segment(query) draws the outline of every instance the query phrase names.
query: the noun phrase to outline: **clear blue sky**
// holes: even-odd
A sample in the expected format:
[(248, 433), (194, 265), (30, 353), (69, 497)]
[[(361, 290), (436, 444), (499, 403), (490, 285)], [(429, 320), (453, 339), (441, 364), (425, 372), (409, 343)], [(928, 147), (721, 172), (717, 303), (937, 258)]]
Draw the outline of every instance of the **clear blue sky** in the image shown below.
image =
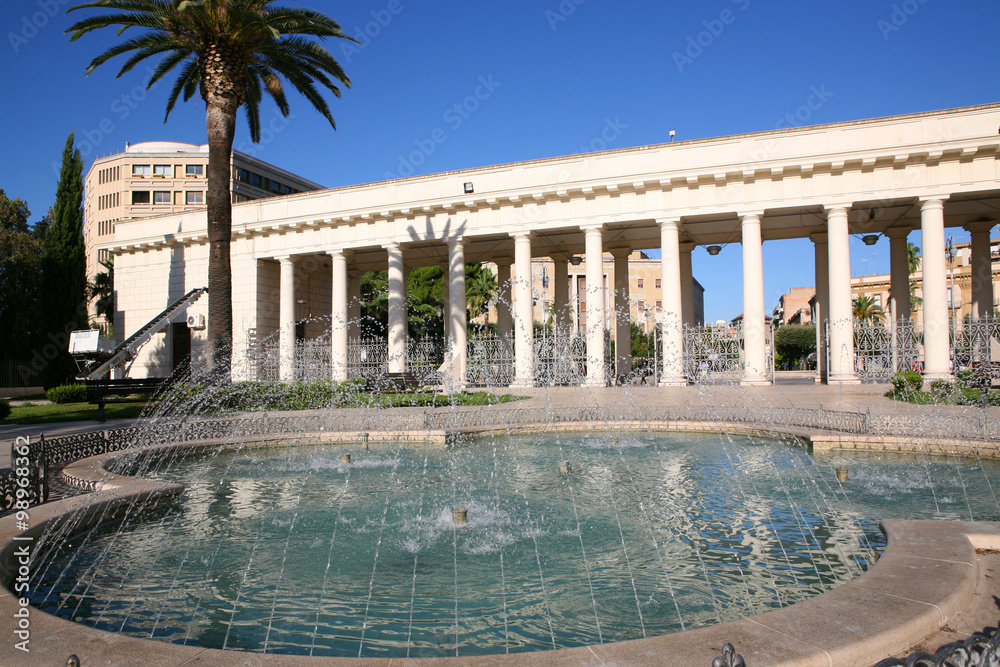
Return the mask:
[[(270, 103), (262, 111), (265, 127), (276, 118), (264, 145), (250, 146), (244, 121), (237, 128), (236, 147), (329, 187), (381, 180), (412, 168), (419, 174), (603, 149), (602, 133), (609, 122), (619, 128), (607, 149), (665, 142), (672, 127), (680, 140), (773, 129), (806, 102), (814, 87), (830, 93), (826, 103), (796, 124), (827, 123), (994, 102), (1000, 99), (997, 39), (1000, 3), (969, 0), (782, 2), (759, 0), (715, 0), (711, 2), (611, 2), (607, 0), (510, 0), (499, 2), (391, 0), (311, 1), (304, 3), (337, 19), (348, 33), (362, 38), (363, 46), (344, 52), (340, 42), (328, 44), (355, 84), (331, 105), (338, 127), (335, 132), (301, 98), (291, 97), (293, 118), (281, 121)], [(7, 92), (0, 113), (4, 158), (0, 163), (0, 188), (27, 201), (35, 220), (53, 204), (57, 174), (54, 168), (67, 134), (72, 130), (88, 164), (97, 156), (122, 150), (126, 142), (157, 140), (205, 143), (203, 103), (198, 99), (176, 108), (165, 126), (163, 117), (169, 81), (146, 93), (144, 67), (116, 81), (119, 59), (84, 77), (85, 64), (117, 40), (113, 34), (90, 35), (71, 45), (63, 33), (72, 21), (93, 11), (64, 15), (72, 0), (19, 0), (0, 4), (0, 59)], [(730, 318), (742, 311), (740, 247), (734, 243), (713, 259), (701, 249), (695, 250), (694, 273), (706, 290), (706, 319)], [(807, 241), (764, 243), (767, 309), (790, 287), (813, 285), (813, 250)], [(888, 271), (888, 246), (885, 239), (873, 248), (852, 245), (854, 275)], [(448, 111), (476, 91), (481, 79), (493, 81), (492, 93), (465, 119)], [(415, 166), (407, 157), (439, 127), (447, 138)]]

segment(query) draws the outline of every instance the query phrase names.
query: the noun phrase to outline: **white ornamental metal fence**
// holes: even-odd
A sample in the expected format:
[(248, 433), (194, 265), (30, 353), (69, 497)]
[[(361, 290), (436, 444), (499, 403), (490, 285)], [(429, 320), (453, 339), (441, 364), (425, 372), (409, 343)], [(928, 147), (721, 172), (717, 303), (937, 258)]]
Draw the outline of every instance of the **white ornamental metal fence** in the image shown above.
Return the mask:
[[(684, 371), (689, 381), (695, 384), (739, 384), (744, 376), (744, 330), (742, 322), (726, 325), (684, 326)], [(766, 364), (766, 373), (773, 381), (774, 371), (774, 328), (768, 324), (765, 328)]]

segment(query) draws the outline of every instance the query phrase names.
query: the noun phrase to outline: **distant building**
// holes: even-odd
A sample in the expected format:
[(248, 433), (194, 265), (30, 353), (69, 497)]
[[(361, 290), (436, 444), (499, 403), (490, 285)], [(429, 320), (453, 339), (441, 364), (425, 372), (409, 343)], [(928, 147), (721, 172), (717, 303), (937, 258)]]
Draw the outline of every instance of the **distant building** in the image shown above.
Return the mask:
[[(108, 257), (108, 249), (97, 249), (97, 244), (113, 240), (116, 222), (180, 212), (204, 207), (207, 187), (208, 146), (174, 142), (154, 142), (127, 145), (124, 151), (96, 159), (85, 176), (84, 229), (87, 275), (88, 282), (102, 269), (99, 263)], [(234, 150), (231, 161), (233, 203), (321, 189), (320, 185)], [(163, 233), (174, 231), (164, 228)]]
[(776, 326), (791, 324), (809, 324), (813, 321), (810, 303), (815, 295), (815, 287), (792, 287), (790, 292), (782, 295), (772, 313), (773, 320)]

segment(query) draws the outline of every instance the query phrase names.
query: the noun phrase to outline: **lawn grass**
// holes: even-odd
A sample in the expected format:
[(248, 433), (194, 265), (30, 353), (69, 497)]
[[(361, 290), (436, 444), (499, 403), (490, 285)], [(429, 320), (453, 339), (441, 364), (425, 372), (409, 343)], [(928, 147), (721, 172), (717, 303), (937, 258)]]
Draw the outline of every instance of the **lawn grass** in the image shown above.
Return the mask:
[[(11, 404), (12, 409), (9, 417), (0, 423), (5, 424), (39, 424), (61, 422), (98, 420), (98, 406), (86, 402), (59, 404), (37, 405), (20, 406), (15, 400)], [(132, 418), (139, 417), (148, 404), (144, 401), (131, 401), (118, 403), (106, 403), (105, 408), (105, 419)]]

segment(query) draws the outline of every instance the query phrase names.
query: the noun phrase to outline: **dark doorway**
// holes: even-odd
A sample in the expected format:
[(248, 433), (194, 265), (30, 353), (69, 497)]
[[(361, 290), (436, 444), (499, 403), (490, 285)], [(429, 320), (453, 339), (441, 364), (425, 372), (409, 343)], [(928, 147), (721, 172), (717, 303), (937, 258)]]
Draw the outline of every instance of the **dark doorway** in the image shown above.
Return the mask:
[(174, 323), (172, 326), (172, 341), (173, 345), (172, 366), (174, 373), (180, 368), (186, 368), (190, 361), (191, 349), (191, 333), (186, 323)]

